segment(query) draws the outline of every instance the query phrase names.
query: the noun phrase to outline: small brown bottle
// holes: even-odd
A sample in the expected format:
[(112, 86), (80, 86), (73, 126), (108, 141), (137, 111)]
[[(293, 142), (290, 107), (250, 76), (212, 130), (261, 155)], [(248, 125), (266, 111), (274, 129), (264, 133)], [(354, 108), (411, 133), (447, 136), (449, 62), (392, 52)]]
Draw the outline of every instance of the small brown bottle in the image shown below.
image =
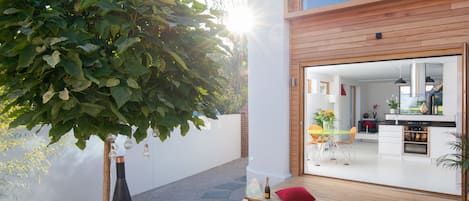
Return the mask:
[(266, 177), (266, 181), (264, 194), (264, 198), (266, 199), (270, 199), (270, 192), (269, 179), (270, 178)]

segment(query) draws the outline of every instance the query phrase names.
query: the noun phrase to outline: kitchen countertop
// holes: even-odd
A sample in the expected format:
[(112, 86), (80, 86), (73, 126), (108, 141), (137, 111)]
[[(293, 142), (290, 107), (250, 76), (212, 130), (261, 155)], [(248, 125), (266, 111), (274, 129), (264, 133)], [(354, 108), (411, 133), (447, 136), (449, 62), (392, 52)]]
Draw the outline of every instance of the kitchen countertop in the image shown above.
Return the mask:
[[(456, 127), (456, 123), (454, 122), (433, 121), (432, 121), (425, 121), (426, 124), (425, 124), (421, 126), (438, 127)], [(394, 120), (386, 120), (388, 121), (383, 121), (378, 123), (378, 125), (396, 125), (395, 122)], [(398, 123), (397, 125), (409, 125), (409, 122), (416, 122), (414, 121), (398, 121)], [(417, 125), (415, 124), (410, 124), (413, 125)]]
[(408, 114), (385, 114), (385, 119), (388, 120), (394, 120), (398, 119), (400, 121), (425, 121), (444, 122), (454, 122), (456, 119), (457, 118), (453, 115), (428, 115)]

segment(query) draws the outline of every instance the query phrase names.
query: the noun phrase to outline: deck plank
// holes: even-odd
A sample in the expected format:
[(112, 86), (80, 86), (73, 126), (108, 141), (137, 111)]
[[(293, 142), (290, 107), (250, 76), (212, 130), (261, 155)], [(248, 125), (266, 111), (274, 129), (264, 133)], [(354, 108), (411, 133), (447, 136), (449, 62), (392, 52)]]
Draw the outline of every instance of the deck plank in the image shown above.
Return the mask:
[(272, 195), (270, 201), (281, 201), (274, 192), (281, 189), (290, 187), (299, 186), (304, 187), (315, 197), (317, 201), (395, 201), (402, 200), (411, 201), (456, 201), (460, 199), (460, 196), (455, 196), (435, 193), (402, 189), (364, 183), (316, 176), (305, 175), (305, 176), (294, 177), (282, 183), (272, 187)]

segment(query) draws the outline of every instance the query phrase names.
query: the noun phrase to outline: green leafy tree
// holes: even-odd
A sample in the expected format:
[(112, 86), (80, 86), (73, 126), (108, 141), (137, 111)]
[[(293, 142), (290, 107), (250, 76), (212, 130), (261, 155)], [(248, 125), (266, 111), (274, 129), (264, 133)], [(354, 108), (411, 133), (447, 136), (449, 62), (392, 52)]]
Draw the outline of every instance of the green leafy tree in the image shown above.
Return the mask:
[[(120, 134), (135, 138), (138, 143), (147, 137), (147, 129), (152, 128), (156, 133), (163, 142), (175, 128), (179, 127), (182, 135), (188, 133), (190, 121), (198, 128), (204, 125), (203, 120), (193, 115), (195, 111), (210, 118), (216, 118), (216, 107), (221, 85), (220, 65), (211, 58), (229, 51), (222, 42), (225, 33), (224, 26), (217, 23), (217, 12), (210, 10), (203, 4), (196, 0), (53, 0), (49, 1), (33, 0), (0, 0), (0, 85), (6, 90), (0, 94), (0, 100), (9, 103), (2, 112), (11, 114), (13, 121), (9, 124), (12, 128), (23, 125), (29, 129), (38, 126), (50, 125), (49, 136), (51, 145), (71, 131), (76, 139), (76, 146), (84, 150), (87, 140), (94, 134), (105, 140), (109, 134)], [(109, 186), (109, 177), (104, 174), (104, 186)], [(107, 189), (103, 189), (103, 200), (108, 200)], [(21, 108), (21, 110), (11, 113), (13, 107)], [(105, 165), (104, 169), (107, 173), (109, 166)]]
[[(226, 85), (223, 86), (223, 92), (220, 97), (220, 102), (217, 108), (221, 114), (225, 114), (238, 113), (242, 110), (243, 106), (247, 104), (248, 94), (247, 56), (247, 39), (244, 33), (229, 33), (227, 42), (230, 48), (229, 54), (220, 56), (216, 58), (219, 63), (223, 64), (222, 73), (223, 76), (226, 80)], [(222, 18), (227, 17), (230, 9), (246, 6), (248, 1), (244, 0), (209, 0), (211, 1), (204, 1), (213, 8), (223, 11), (225, 15)]]
[[(48, 159), (50, 155), (56, 153), (56, 149), (52, 147), (46, 147), (47, 143), (43, 138), (32, 135), (27, 135), (20, 129), (8, 129), (8, 123), (12, 120), (7, 117), (8, 115), (3, 112), (0, 116), (0, 152), (1, 156), (0, 165), (0, 199), (4, 198), (9, 199), (15, 199), (16, 194), (15, 190), (26, 188), (28, 187), (28, 179), (35, 176), (39, 182), (41, 175), (47, 173), (48, 169), (51, 165)], [(0, 105), (0, 111), (4, 106)]]
[(215, 106), (220, 92), (220, 67), (211, 57), (226, 53), (222, 40), (225, 28), (216, 22), (216, 13), (208, 10), (205, 5), (196, 0), (61, 0), (51, 1), (29, 0), (0, 0), (0, 85), (5, 86), (5, 92), (1, 94), (1, 99), (11, 101), (4, 111), (8, 112), (14, 106), (21, 106), (22, 111), (14, 114), (11, 127), (23, 125), (30, 129), (37, 125), (50, 125), (50, 143), (55, 143), (68, 132), (72, 130), (78, 147), (84, 149), (90, 136), (97, 135), (104, 140), (108, 134), (117, 133), (133, 137), (139, 142), (147, 137), (147, 129), (152, 128), (159, 133), (160, 140), (165, 140), (176, 127), (180, 127), (182, 135), (188, 133), (190, 121), (198, 128), (204, 124), (203, 120), (193, 115), (194, 110), (211, 118), (216, 118)]
[(224, 93), (220, 97), (220, 102), (217, 108), (221, 114), (228, 114), (239, 113), (244, 105), (247, 103), (248, 94), (247, 65), (247, 57), (246, 38), (241, 35), (237, 36), (231, 33), (230, 38), (231, 46), (230, 50), (230, 54), (221, 56), (216, 60), (223, 64), (222, 73), (221, 73), (226, 80), (226, 85), (224, 85), (222, 89)]

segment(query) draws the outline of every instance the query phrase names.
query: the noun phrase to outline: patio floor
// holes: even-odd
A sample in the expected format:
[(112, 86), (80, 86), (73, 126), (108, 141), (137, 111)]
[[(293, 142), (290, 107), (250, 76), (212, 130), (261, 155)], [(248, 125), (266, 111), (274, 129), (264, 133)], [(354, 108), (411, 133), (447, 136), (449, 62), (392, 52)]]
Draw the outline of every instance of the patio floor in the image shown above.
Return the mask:
[(245, 194), (247, 159), (238, 159), (233, 161), (192, 176), (155, 189), (133, 196), (133, 201), (241, 201)]
[[(134, 196), (132, 201), (241, 201), (245, 194), (246, 178), (246, 174), (245, 170), (248, 162), (247, 159), (238, 159), (233, 161), (181, 180)], [(419, 201), (458, 201), (459, 197), (455, 196), (419, 191), (370, 184), (316, 176), (304, 175), (306, 176), (294, 177), (280, 184), (273, 186), (271, 192), (281, 189), (296, 186), (300, 186), (304, 187), (320, 201), (374, 201), (378, 200), (383, 201), (408, 200)], [(279, 201), (278, 197), (273, 193), (271, 201)]]

